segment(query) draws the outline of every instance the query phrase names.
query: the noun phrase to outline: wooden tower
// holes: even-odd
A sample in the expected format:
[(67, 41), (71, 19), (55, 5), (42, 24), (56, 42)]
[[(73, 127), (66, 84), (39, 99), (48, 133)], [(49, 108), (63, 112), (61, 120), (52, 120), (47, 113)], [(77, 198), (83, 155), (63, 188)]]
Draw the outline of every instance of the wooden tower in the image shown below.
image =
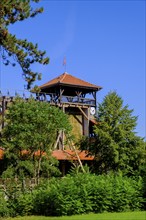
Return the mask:
[[(39, 87), (40, 88), (40, 92), (36, 94), (30, 94), (38, 100), (42, 101), (46, 101), (52, 105), (56, 106), (60, 108), (67, 114), (68, 114), (73, 128), (73, 134), (77, 140), (84, 135), (89, 137), (93, 135), (93, 126), (95, 122), (94, 117), (95, 112), (96, 108), (96, 94), (102, 87), (98, 86), (82, 80), (69, 74), (66, 72)], [(74, 145), (68, 147), (64, 145), (65, 136), (63, 131), (60, 131), (57, 135), (57, 139), (52, 154), (55, 158), (59, 160), (62, 173), (64, 175), (71, 166), (70, 161), (74, 161), (74, 163), (79, 163), (82, 168), (82, 162), (88, 162), (90, 165), (94, 158), (94, 157), (90, 155), (85, 151), (76, 150)], [(8, 94), (4, 97), (0, 92), (0, 130), (3, 129), (4, 125), (5, 110), (6, 110), (9, 102), (13, 102), (15, 96), (11, 96)], [(2, 147), (0, 150), (0, 158), (1, 160), (4, 154), (4, 150)], [(27, 100), (24, 94), (23, 98)]]
[[(96, 94), (102, 87), (98, 86), (82, 80), (71, 75), (66, 72), (63, 73), (63, 74), (40, 86), (40, 88), (41, 92), (36, 96), (40, 100), (45, 100), (49, 101), (51, 105), (55, 105), (61, 108), (65, 113), (69, 115), (73, 129), (73, 133), (76, 138), (77, 139), (84, 135), (87, 136), (92, 136), (93, 131), (92, 129), (94, 122), (94, 116), (96, 108)], [(59, 149), (64, 149), (63, 141), (62, 142), (62, 147), (60, 144)], [(63, 133), (61, 137), (63, 139)]]

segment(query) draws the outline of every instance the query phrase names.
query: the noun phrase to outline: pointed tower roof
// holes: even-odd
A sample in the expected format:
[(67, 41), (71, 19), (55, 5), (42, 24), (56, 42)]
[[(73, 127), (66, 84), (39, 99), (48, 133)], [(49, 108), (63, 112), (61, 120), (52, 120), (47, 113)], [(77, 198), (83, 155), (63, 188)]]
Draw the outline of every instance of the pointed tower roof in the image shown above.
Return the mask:
[(89, 89), (98, 90), (102, 89), (102, 87), (92, 84), (78, 78), (71, 75), (66, 72), (64, 72), (64, 73), (55, 78), (40, 86), (41, 91), (42, 90), (53, 87), (60, 85), (74, 87), (86, 88)]

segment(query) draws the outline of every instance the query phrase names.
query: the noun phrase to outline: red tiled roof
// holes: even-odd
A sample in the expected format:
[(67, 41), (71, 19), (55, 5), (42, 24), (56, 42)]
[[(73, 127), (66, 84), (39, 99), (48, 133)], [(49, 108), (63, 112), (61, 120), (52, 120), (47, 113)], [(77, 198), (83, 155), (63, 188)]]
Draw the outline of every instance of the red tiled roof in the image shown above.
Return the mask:
[(4, 153), (3, 147), (2, 149), (0, 146), (0, 160), (3, 159)]
[[(55, 150), (52, 152), (52, 156), (56, 158), (58, 160), (78, 160), (74, 151), (70, 150)], [(93, 160), (94, 158), (93, 156), (87, 155), (89, 154), (85, 151), (81, 151), (77, 150), (77, 152), (79, 156), (80, 160)], [(2, 160), (4, 155), (4, 149), (0, 148), (0, 160)], [(23, 150), (22, 153), (22, 155), (24, 155), (28, 153), (28, 151), (27, 150)], [(40, 155), (40, 151), (36, 151), (38, 152), (35, 152), (35, 156), (39, 156)], [(45, 153), (42, 154), (45, 155)]]
[[(78, 159), (74, 151), (70, 150), (54, 150), (52, 154), (52, 156), (56, 158), (58, 160), (78, 160)], [(93, 156), (87, 155), (89, 154), (85, 151), (81, 151), (77, 150), (77, 153), (81, 161), (86, 160), (93, 160), (94, 158)]]
[(78, 78), (71, 75), (66, 72), (64, 73), (63, 74), (40, 86), (41, 90), (42, 89), (54, 86), (55, 85), (64, 84), (62, 85), (79, 86), (84, 87), (93, 88), (98, 90), (102, 88), (102, 87), (89, 83)]

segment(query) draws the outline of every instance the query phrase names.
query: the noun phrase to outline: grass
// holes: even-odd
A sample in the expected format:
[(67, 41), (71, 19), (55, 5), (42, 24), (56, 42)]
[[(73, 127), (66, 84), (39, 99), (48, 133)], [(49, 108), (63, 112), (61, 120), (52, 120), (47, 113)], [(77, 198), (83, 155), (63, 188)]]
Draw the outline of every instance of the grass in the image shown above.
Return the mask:
[[(72, 216), (54, 217), (35, 216), (23, 217), (9, 218), (7, 220), (146, 220), (146, 211), (140, 212), (140, 211), (138, 212), (133, 212), (115, 213), (110, 213), (96, 214), (80, 215)], [(0, 219), (2, 220), (6, 220), (5, 218)]]

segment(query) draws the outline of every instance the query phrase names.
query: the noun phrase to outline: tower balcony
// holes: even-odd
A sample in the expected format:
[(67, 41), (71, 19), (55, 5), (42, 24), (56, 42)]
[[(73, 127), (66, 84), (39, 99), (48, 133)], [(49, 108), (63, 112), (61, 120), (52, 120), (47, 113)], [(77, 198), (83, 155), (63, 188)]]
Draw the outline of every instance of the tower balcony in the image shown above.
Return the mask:
[(42, 101), (46, 101), (53, 105), (53, 104), (58, 105), (56, 104), (61, 105), (66, 104), (70, 105), (74, 105), (91, 106), (96, 106), (96, 100), (92, 98), (91, 100), (91, 98), (87, 98), (76, 96), (56, 95), (58, 94), (52, 93), (40, 93), (36, 94), (36, 99)]

